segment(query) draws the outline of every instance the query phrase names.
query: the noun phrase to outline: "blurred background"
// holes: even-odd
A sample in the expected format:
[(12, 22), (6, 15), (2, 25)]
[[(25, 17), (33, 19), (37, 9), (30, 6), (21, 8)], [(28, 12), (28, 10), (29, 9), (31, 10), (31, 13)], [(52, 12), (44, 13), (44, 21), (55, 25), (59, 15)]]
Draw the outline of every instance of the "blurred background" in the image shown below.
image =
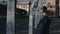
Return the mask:
[[(17, 0), (15, 2), (16, 5), (15, 5), (15, 32), (16, 34), (28, 34), (29, 31), (28, 30), (29, 30), (29, 15), (30, 15), (30, 10), (31, 8), (30, 8), (33, 3), (32, 2), (35, 0)], [(49, 31), (47, 33), (49, 33), (49, 34), (60, 34), (60, 29), (59, 29), (60, 27), (59, 27), (60, 25), (59, 24), (60, 24), (60, 0), (41, 0), (42, 2), (41, 4), (42, 6), (41, 7), (46, 6), (47, 7), (47, 11), (50, 13), (48, 15), (51, 20), (51, 24), (47, 27)], [(7, 8), (7, 2), (8, 2), (8, 0), (0, 0), (0, 34), (6, 34), (7, 10), (8, 8)], [(38, 11), (38, 10), (36, 11), (37, 8), (37, 5), (39, 5), (39, 3), (38, 4), (34, 4), (33, 10), (32, 10), (32, 13), (33, 13), (33, 23), (32, 24), (33, 24), (33, 34), (37, 34), (38, 30), (40, 30), (40, 27), (43, 28), (41, 31), (39, 31), (40, 32), (42, 31), (42, 33), (41, 34), (44, 34), (43, 30), (44, 30), (44, 27), (46, 27), (45, 25), (47, 24), (44, 25), (44, 24), (43, 24), (40, 26), (40, 24), (37, 26), (37, 29), (34, 28), (35, 25), (35, 22), (37, 19), (40, 19), (41, 20), (40, 18), (41, 16), (38, 16), (38, 14), (41, 10)], [(37, 12), (37, 16), (36, 16), (36, 12)], [(36, 17), (39, 17), (39, 18), (36, 18)], [(37, 21), (37, 24), (39, 21)], [(38, 34), (40, 34), (39, 32)], [(41, 13), (40, 14), (41, 15)], [(55, 27), (55, 26), (57, 26)], [(51, 29), (53, 29), (51, 30)], [(42, 18), (43, 19), (43, 18)], [(56, 22), (55, 22), (56, 21)], [(43, 25), (44, 25), (44, 26)], [(38, 27), (39, 26), (39, 27)], [(49, 28), (48, 27), (49, 27)], [(53, 30), (53, 31), (52, 31)]]

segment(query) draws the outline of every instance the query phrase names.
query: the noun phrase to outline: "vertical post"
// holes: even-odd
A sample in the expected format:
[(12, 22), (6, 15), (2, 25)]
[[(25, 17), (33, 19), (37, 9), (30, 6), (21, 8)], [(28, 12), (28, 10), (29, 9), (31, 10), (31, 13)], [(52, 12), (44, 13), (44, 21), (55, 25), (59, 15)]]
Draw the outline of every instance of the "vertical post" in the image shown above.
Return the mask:
[(33, 34), (33, 16), (32, 11), (32, 7), (30, 5), (30, 9), (29, 18), (29, 33), (27, 34)]
[(15, 7), (15, 0), (7, 0), (7, 4), (8, 2), (7, 7), (7, 19), (6, 30), (6, 34), (15, 34), (15, 31), (14, 33), (15, 29), (15, 21), (14, 20), (16, 19), (14, 19)]
[(38, 4), (39, 0), (37, 0), (36, 5), (37, 3), (37, 7), (35, 9), (36, 9), (35, 12), (35, 17), (34, 15), (35, 19), (34, 28), (37, 28), (38, 19), (37, 21), (38, 18), (36, 18), (40, 16), (36, 16), (39, 14), (37, 14), (38, 10), (37, 8), (38, 8)]
[(32, 1), (34, 0), (31, 0), (30, 12), (29, 17), (29, 33), (27, 34), (33, 34), (33, 8), (36, 0)]
[(33, 20), (32, 9), (30, 7), (30, 11), (29, 22), (29, 34), (33, 34)]

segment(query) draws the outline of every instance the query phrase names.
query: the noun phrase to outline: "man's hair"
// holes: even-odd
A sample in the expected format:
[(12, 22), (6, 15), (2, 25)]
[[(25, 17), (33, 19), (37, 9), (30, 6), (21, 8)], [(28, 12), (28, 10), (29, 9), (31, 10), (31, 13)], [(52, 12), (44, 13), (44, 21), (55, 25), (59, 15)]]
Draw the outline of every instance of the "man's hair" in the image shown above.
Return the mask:
[(45, 6), (43, 6), (42, 10), (46, 11), (47, 9), (47, 7)]

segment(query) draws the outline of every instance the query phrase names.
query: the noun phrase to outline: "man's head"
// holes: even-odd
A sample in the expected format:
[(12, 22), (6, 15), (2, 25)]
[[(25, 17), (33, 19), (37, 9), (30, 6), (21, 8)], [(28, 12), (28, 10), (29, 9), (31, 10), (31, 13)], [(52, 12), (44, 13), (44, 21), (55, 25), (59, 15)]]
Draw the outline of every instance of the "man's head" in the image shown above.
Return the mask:
[(42, 12), (46, 12), (47, 11), (47, 7), (45, 6), (42, 7)]

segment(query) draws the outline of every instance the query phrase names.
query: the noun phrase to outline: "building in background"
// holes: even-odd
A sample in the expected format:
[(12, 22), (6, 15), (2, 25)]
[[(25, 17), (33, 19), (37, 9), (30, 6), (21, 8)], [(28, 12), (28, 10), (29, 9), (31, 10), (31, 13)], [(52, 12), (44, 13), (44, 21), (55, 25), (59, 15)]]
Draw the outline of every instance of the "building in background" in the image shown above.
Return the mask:
[[(58, 15), (60, 3), (59, 0), (46, 0), (46, 5), (48, 9), (46, 10), (51, 10), (52, 12), (56, 12)], [(17, 4), (16, 7), (22, 9), (27, 10), (25, 11), (29, 12), (29, 2), (32, 0), (17, 0)], [(6, 0), (0, 0), (1, 1), (8, 1)], [(43, 0), (43, 4), (45, 4), (44, 0)], [(0, 1), (0, 3), (1, 3), (1, 2)]]
[(28, 13), (29, 9), (29, 4), (17, 4), (16, 7), (20, 9), (26, 10)]

